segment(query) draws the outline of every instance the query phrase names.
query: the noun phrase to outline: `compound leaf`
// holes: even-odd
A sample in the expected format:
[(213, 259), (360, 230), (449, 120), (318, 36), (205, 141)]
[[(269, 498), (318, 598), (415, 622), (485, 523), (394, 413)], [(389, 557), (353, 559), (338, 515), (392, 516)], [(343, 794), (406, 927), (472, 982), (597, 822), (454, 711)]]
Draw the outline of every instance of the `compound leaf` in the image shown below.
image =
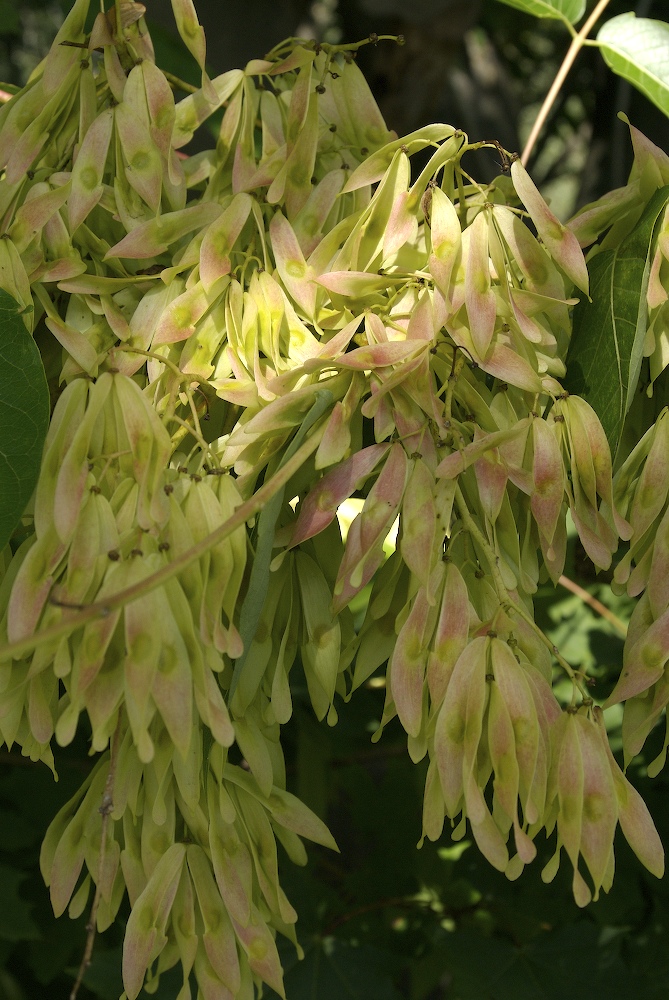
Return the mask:
[(597, 38), (603, 57), (612, 70), (635, 86), (665, 114), (669, 116), (669, 24), (649, 18), (637, 18), (634, 13), (629, 12), (617, 16), (606, 22), (599, 31)]
[(586, 0), (500, 0), (506, 4), (536, 17), (566, 20), (573, 24), (577, 23), (584, 14), (586, 7)]
[(664, 186), (653, 195), (637, 225), (619, 246), (599, 253), (589, 263), (591, 300), (582, 299), (575, 310), (572, 337), (567, 357), (566, 388), (586, 399), (595, 410), (604, 428), (614, 457), (618, 446), (624, 420), (632, 402), (639, 380), (647, 322), (646, 296), (655, 227), (661, 213), (669, 200), (669, 186)]

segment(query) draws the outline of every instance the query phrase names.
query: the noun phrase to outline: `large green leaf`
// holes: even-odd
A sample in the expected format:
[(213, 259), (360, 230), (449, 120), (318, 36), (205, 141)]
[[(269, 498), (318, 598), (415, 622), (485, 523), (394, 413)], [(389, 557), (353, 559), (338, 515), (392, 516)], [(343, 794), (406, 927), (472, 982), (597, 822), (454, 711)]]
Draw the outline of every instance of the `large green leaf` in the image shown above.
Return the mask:
[(452, 977), (452, 994), (460, 1000), (478, 1000), (484, 996), (487, 1000), (561, 1000), (564, 996), (572, 1000), (622, 1000), (631, 995), (647, 997), (636, 990), (634, 978), (615, 952), (615, 945), (604, 951), (599, 945), (599, 932), (596, 923), (583, 920), (555, 930), (546, 930), (529, 943), (519, 947), (504, 938), (486, 938), (468, 929), (458, 930), (445, 940), (446, 962)]
[(669, 116), (669, 24), (649, 18), (637, 18), (634, 13), (629, 12), (617, 16), (606, 22), (599, 31), (597, 38), (604, 58), (613, 71), (633, 84), (665, 113)]
[(639, 380), (647, 322), (646, 296), (654, 232), (659, 217), (669, 199), (669, 185), (658, 190), (651, 199), (634, 229), (619, 247), (601, 252), (589, 262), (591, 301), (581, 300), (574, 313), (573, 333), (567, 358), (566, 386), (569, 391), (583, 396), (597, 412), (615, 456), (625, 417), (630, 408)]
[(5, 546), (19, 521), (36, 485), (49, 417), (49, 394), (44, 370), (38, 348), (26, 329), (18, 311), (18, 305), (4, 290), (0, 289), (0, 551)]
[[(291, 963), (284, 962), (286, 995), (291, 1000), (401, 1000), (392, 983), (389, 966), (393, 964), (391, 955), (369, 944), (354, 945), (334, 937), (327, 937), (323, 939), (315, 938), (306, 946), (304, 960)], [(277, 994), (267, 989), (268, 1000), (277, 1000)]]
[(577, 23), (584, 14), (586, 7), (586, 0), (501, 0), (501, 2), (534, 16), (542, 18), (550, 18), (566, 20), (573, 24)]

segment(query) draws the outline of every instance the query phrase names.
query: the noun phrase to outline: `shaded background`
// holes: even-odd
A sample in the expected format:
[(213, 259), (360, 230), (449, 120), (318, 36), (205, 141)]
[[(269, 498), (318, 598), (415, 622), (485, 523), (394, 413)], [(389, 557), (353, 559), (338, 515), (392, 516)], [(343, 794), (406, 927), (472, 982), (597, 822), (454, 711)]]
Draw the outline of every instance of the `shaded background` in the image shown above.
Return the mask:
[[(411, 765), (399, 724), (390, 725), (379, 745), (369, 743), (384, 704), (381, 678), (373, 678), (343, 711), (334, 731), (315, 723), (306, 691), (295, 690), (295, 716), (283, 731), (290, 787), (329, 822), (342, 849), (340, 857), (312, 847), (307, 869), (282, 864), (282, 883), (301, 917), (297, 929), (307, 957), (297, 964), (292, 946), (283, 947), (288, 1000), (628, 1000), (664, 1000), (669, 994), (669, 881), (659, 883), (644, 871), (620, 838), (616, 845), (618, 870), (612, 893), (582, 912), (574, 906), (566, 863), (551, 887), (541, 884), (540, 870), (553, 848), (541, 840), (540, 857), (515, 884), (490, 868), (468, 839), (456, 845), (447, 836), (417, 851), (425, 767)], [(472, 139), (498, 139), (507, 150), (518, 152), (570, 41), (560, 23), (538, 22), (492, 0), (197, 0), (213, 74), (246, 63), (291, 34), (334, 41), (363, 39), (369, 32), (403, 34), (407, 44), (366, 46), (358, 57), (390, 126), (401, 134), (438, 119), (465, 129)], [(83, 949), (86, 918), (54, 920), (38, 867), (39, 844), (49, 821), (91, 768), (86, 733), (81, 730), (74, 745), (56, 755), (60, 781), (14, 752), (0, 751), (0, 1000), (67, 1000)], [(625, 180), (631, 161), (627, 128), (614, 117), (620, 109), (657, 143), (669, 149), (669, 122), (637, 93), (609, 73), (597, 51), (583, 50), (555, 107), (531, 165), (533, 175), (562, 217)], [(586, 666), (597, 680), (596, 697), (605, 698), (621, 668), (622, 640), (576, 596), (544, 587), (537, 597), (537, 618), (571, 664)], [(21, 85), (44, 53), (64, 14), (60, 2), (0, 0), (0, 80)], [(117, 1000), (120, 993), (120, 948), (127, 908), (115, 926), (99, 940), (80, 1000)], [(145, 0), (159, 65), (197, 84), (199, 72), (174, 33), (169, 0)], [(669, 846), (669, 782), (664, 774), (649, 782), (642, 756), (632, 774), (648, 802), (664, 841)], [(613, 597), (603, 578), (593, 579), (572, 545), (567, 572), (626, 620), (631, 602)], [(483, 181), (498, 172), (494, 156), (481, 151), (468, 167)], [(159, 1000), (175, 1000), (181, 978), (167, 975), (152, 995)], [(646, 0), (635, 7), (638, 15), (667, 17), (667, 0)], [(656, 731), (646, 757), (652, 761), (662, 737)], [(607, 17), (629, 8), (613, 0)], [(610, 712), (615, 749), (617, 717)]]
[[(296, 35), (329, 41), (358, 40), (371, 33), (405, 35), (403, 48), (388, 42), (362, 49), (358, 58), (390, 127), (403, 134), (432, 121), (445, 121), (464, 129), (473, 141), (497, 138), (508, 151), (520, 151), (539, 106), (569, 45), (569, 36), (560, 22), (538, 21), (494, 0), (198, 0), (197, 9), (208, 39), (208, 60), (213, 73), (244, 65), (249, 59), (261, 56), (283, 38)], [(554, 107), (542, 141), (537, 145), (532, 167), (534, 177), (563, 219), (607, 190), (624, 184), (631, 162), (629, 131), (616, 117), (617, 111), (626, 111), (632, 122), (663, 148), (669, 148), (669, 121), (644, 98), (609, 71), (597, 50), (583, 49)], [(46, 49), (63, 15), (61, 0), (0, 0), (0, 79), (21, 84)], [(188, 81), (198, 82), (198, 71), (174, 33), (170, 0), (144, 0), (160, 63), (168, 66)], [(635, 6), (624, 0), (612, 0), (606, 18), (633, 8), (638, 16), (667, 17), (667, 0), (639, 0)], [(470, 169), (482, 180), (491, 179), (498, 170), (492, 153), (485, 150), (470, 157)]]

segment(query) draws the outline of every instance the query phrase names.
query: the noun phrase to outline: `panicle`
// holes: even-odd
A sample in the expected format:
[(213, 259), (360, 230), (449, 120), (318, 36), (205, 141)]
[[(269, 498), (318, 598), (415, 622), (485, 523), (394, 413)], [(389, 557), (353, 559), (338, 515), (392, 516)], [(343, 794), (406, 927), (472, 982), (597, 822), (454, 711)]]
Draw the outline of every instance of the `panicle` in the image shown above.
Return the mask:
[[(53, 767), (52, 744), (69, 745), (85, 712), (98, 760), (81, 788), (50, 824), (39, 861), (56, 913), (82, 914), (94, 883), (99, 889), (98, 930), (111, 925), (127, 891), (131, 906), (123, 950), (123, 982), (129, 1000), (180, 961), (186, 1000), (193, 974), (203, 996), (251, 1000), (265, 983), (285, 997), (276, 933), (297, 944), (295, 911), (279, 885), (277, 839), (297, 865), (307, 862), (303, 839), (337, 849), (324, 823), (287, 790), (280, 727), (291, 719), (298, 668), (317, 718), (335, 724), (341, 703), (385, 665), (386, 701), (379, 730), (398, 715), (413, 762), (427, 758), (423, 835), (437, 840), (447, 817), (458, 840), (469, 826), (484, 856), (513, 879), (535, 858), (538, 832), (557, 833), (557, 851), (543, 878), (553, 878), (563, 847), (574, 869), (574, 894), (580, 906), (611, 885), (616, 824), (649, 871), (661, 875), (664, 855), (649, 814), (610, 753), (600, 710), (586, 696), (563, 711), (552, 690), (552, 647), (533, 619), (532, 596), (548, 575), (557, 583), (565, 565), (568, 512), (596, 568), (608, 569), (620, 538), (631, 545), (615, 569), (615, 585), (641, 597), (630, 624), (622, 675), (608, 702), (627, 700), (623, 729), (626, 762), (638, 751), (669, 700), (668, 477), (666, 411), (613, 477), (604, 429), (586, 401), (563, 391), (572, 285), (587, 295), (587, 268), (579, 245), (603, 213), (566, 228), (555, 218), (517, 159), (510, 178), (539, 236), (525, 224), (511, 188), (475, 186), (459, 167), (468, 136), (442, 123), (399, 137), (389, 130), (355, 61), (345, 47), (299, 41), (210, 81), (203, 31), (191, 0), (172, 0), (179, 34), (202, 71), (202, 88), (176, 103), (169, 78), (157, 67), (141, 4), (129, 2), (97, 15), (87, 36), (88, 0), (77, 0), (44, 64), (0, 111), (0, 285), (17, 300), (27, 329), (56, 339), (57, 394), (35, 495), (13, 545), (0, 554), (0, 639), (22, 652), (0, 651), (0, 740)], [(183, 154), (197, 127), (222, 108), (216, 149)], [(663, 310), (664, 219), (648, 290), (651, 310)], [(663, 351), (658, 311), (647, 347)], [(416, 172), (410, 157), (429, 148), (429, 160)], [(578, 691), (582, 677), (556, 654)]]

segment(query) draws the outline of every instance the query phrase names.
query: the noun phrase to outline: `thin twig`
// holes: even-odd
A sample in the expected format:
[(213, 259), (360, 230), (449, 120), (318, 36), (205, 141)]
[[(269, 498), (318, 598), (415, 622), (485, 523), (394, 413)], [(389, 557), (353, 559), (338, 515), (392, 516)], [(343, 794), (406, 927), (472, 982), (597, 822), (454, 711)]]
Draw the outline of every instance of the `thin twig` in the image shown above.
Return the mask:
[(600, 0), (596, 6), (582, 28), (574, 37), (548, 93), (543, 103), (521, 156), (521, 162), (526, 166), (537, 139), (544, 125), (548, 115), (579, 52), (584, 45), (587, 37), (594, 25), (608, 5), (611, 0)]
[(566, 576), (562, 575), (558, 581), (560, 585), (567, 589), (580, 598), (583, 602), (587, 604), (602, 617), (609, 622), (622, 638), (625, 639), (627, 635), (627, 626), (621, 619), (601, 602), (586, 590)]
[(200, 89), (200, 87), (188, 83), (165, 69), (160, 70), (168, 82), (173, 88), (181, 90), (188, 94), (196, 94)]
[(83, 955), (76, 979), (70, 994), (70, 1000), (76, 1000), (77, 995), (85, 974), (91, 963), (96, 932), (97, 914), (101, 898), (101, 887), (104, 876), (107, 832), (110, 814), (113, 810), (113, 790), (116, 768), (121, 725), (121, 716), (119, 712), (119, 717), (112, 740), (110, 750), (109, 768), (99, 811), (102, 817), (100, 850), (98, 864), (98, 874), (96, 886), (88, 921), (86, 926), (87, 936)]

